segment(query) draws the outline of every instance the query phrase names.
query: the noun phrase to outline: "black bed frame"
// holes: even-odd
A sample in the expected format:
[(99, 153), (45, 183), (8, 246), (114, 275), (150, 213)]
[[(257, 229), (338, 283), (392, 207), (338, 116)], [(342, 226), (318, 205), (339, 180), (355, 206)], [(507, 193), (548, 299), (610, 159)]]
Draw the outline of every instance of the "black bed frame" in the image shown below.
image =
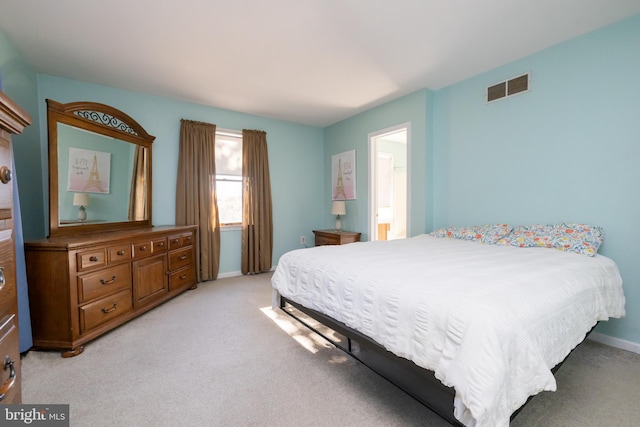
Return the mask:
[[(283, 311), (362, 363), (404, 391), (454, 426), (465, 427), (454, 416), (454, 389), (444, 385), (437, 379), (432, 371), (419, 367), (409, 360), (395, 355), (365, 335), (324, 314), (301, 305), (284, 297), (280, 296), (280, 307)], [(292, 307), (315, 320), (346, 338), (346, 345), (331, 339), (324, 333), (311, 325), (287, 306)], [(515, 417), (534, 396), (532, 396), (521, 407), (512, 414), (511, 421)], [(564, 362), (566, 358), (551, 370), (554, 374)]]

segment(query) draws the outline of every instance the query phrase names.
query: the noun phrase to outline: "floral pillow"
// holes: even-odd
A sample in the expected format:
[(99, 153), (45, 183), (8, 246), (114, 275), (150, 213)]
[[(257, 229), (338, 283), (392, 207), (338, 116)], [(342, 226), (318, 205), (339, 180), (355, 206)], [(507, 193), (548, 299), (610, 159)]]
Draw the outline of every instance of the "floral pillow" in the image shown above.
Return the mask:
[(441, 238), (450, 238), (462, 240), (470, 240), (488, 244), (495, 244), (499, 240), (508, 234), (511, 230), (511, 226), (504, 224), (492, 224), (494, 225), (489, 225), (462, 227), (453, 227), (443, 228), (433, 231), (430, 235)]
[(522, 247), (552, 247), (550, 241), (550, 237), (553, 232), (554, 225), (535, 224), (537, 225), (520, 225), (514, 227), (510, 234), (507, 235), (497, 241), (497, 245), (506, 245)]
[(556, 224), (516, 226), (509, 235), (496, 241), (498, 245), (508, 245), (522, 247), (545, 247), (592, 256), (596, 254), (605, 237), (601, 227), (584, 224), (570, 223)]

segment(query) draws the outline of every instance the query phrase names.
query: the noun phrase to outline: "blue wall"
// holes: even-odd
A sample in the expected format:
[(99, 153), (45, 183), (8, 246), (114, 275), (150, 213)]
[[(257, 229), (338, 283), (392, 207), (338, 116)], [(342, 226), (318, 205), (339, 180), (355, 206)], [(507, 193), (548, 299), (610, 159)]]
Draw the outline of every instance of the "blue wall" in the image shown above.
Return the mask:
[(342, 220), (343, 229), (362, 232), (362, 240), (368, 240), (368, 202), (369, 198), (368, 134), (408, 122), (410, 126), (409, 169), (410, 176), (409, 189), (411, 197), (410, 204), (408, 234), (413, 236), (424, 232), (428, 225), (432, 224), (431, 211), (431, 142), (429, 119), (431, 98), (431, 91), (424, 89), (325, 128), (325, 182), (323, 203), (325, 215), (323, 221), (325, 228), (332, 228), (336, 217), (331, 215), (331, 156), (349, 150), (356, 149), (356, 200), (347, 200), (346, 215)]
[[(319, 128), (301, 125), (190, 103), (40, 74), (38, 78), (38, 95), (40, 102), (40, 118), (46, 118), (46, 98), (63, 103), (78, 101), (93, 101), (110, 105), (127, 113), (156, 138), (153, 144), (153, 184), (152, 217), (154, 225), (175, 224), (175, 196), (180, 122), (182, 118), (212, 123), (222, 128), (239, 130), (246, 129), (259, 129), (267, 132), (273, 203), (274, 227), (274, 265), (283, 253), (300, 247), (300, 236), (305, 235), (308, 241), (312, 241), (312, 230), (322, 221), (323, 165), (323, 130)], [(220, 276), (238, 273), (240, 269), (240, 230), (223, 231), (221, 238)], [(41, 135), (46, 135), (45, 119), (40, 119)], [(41, 141), (44, 152), (48, 144), (44, 136)]]
[[(640, 17), (636, 17), (580, 37), (438, 91), (434, 98), (434, 227), (504, 222), (516, 224), (561, 222), (585, 222), (602, 226), (607, 234), (600, 253), (616, 260), (622, 273), (627, 301), (627, 316), (622, 320), (613, 320), (598, 327), (600, 332), (640, 344), (640, 269), (638, 246), (640, 242), (640, 228), (636, 224), (640, 215), (640, 39)], [(532, 77), (530, 92), (488, 104), (484, 100), (485, 87), (529, 71)]]

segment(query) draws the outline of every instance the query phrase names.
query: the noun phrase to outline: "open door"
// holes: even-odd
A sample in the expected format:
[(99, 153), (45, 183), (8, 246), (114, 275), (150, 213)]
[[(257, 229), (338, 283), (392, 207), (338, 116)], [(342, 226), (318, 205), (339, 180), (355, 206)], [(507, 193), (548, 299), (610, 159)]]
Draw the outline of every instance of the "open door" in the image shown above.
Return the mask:
[(408, 123), (369, 134), (369, 186), (370, 190), (369, 205), (369, 232), (370, 240), (391, 240), (407, 237), (408, 217), (408, 152), (410, 128)]

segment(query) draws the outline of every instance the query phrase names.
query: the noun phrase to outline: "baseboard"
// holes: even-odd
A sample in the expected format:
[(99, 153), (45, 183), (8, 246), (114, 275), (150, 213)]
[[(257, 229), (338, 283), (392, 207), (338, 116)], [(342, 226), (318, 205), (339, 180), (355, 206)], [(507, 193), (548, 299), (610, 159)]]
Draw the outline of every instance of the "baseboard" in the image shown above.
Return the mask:
[[(240, 271), (233, 271), (235, 272), (231, 272), (219, 273), (217, 277), (218, 279), (234, 277), (242, 276), (242, 272)], [(276, 267), (277, 266), (272, 266), (270, 270), (270, 271), (274, 271)]]
[(237, 271), (233, 272), (219, 273), (217, 277), (218, 279), (234, 277), (237, 277), (242, 275), (241, 271)]
[(607, 335), (595, 332), (593, 332), (589, 335), (588, 339), (613, 347), (621, 349), (635, 353), (640, 354), (640, 343), (625, 340), (617, 338)]

